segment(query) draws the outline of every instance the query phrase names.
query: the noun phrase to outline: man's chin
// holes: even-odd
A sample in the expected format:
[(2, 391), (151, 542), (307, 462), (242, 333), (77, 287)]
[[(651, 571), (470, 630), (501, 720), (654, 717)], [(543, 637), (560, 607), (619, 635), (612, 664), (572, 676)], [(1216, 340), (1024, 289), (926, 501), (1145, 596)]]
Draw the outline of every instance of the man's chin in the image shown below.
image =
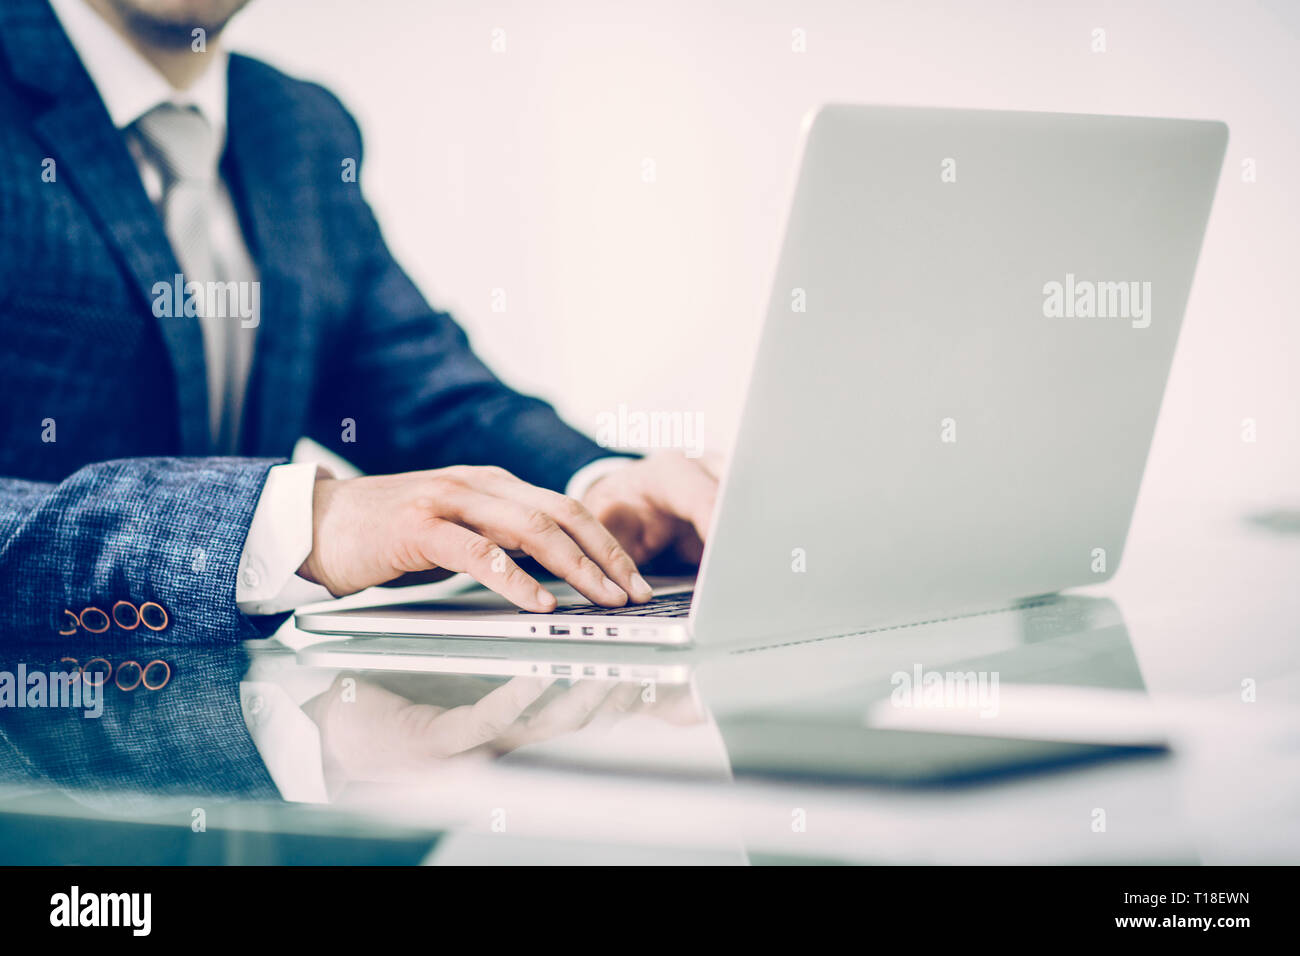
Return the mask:
[(192, 48), (198, 30), (206, 43), (210, 42), (220, 35), (231, 19), (249, 0), (107, 0), (127, 29), (141, 40), (153, 46), (178, 50)]

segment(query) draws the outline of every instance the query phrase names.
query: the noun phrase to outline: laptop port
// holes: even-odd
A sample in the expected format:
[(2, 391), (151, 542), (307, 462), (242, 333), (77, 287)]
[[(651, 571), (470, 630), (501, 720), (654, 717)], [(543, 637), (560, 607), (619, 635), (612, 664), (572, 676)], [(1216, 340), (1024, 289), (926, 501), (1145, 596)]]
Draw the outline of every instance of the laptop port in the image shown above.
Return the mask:
[(617, 627), (607, 627), (605, 630), (606, 635), (610, 637), (618, 637), (619, 632)]
[(584, 626), (580, 629), (583, 636), (594, 636), (594, 627)]
[(595, 666), (585, 666), (583, 669), (583, 676), (595, 677), (597, 673)]
[(567, 676), (571, 674), (572, 669), (570, 665), (553, 665), (551, 669), (551, 674), (558, 676)]
[(554, 625), (549, 628), (549, 633), (554, 636), (566, 636), (570, 634), (570, 627)]

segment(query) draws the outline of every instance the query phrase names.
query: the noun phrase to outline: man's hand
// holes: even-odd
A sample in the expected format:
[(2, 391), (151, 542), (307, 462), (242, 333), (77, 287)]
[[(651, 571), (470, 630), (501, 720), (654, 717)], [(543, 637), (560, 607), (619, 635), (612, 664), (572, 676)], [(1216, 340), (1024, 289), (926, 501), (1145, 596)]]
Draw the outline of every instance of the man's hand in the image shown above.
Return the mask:
[[(407, 575), (436, 570), (464, 572), (523, 609), (543, 613), (554, 610), (557, 599), (517, 565), (506, 552), (524, 551), (596, 604), (614, 607), (653, 596), (632, 558), (609, 531), (578, 501), (524, 482), (498, 467), (457, 466), (438, 470), (342, 480), (322, 478), (316, 482), (313, 505), (313, 547), (298, 574), (340, 596)], [(643, 515), (648, 523), (653, 509), (638, 496), (630, 514)], [(623, 471), (644, 470), (653, 458)], [(684, 491), (673, 491), (669, 499), (679, 501)], [(597, 488), (622, 474), (599, 480)]]
[(663, 686), (650, 698), (641, 682), (582, 680), (566, 687), (549, 678), (515, 677), (506, 682), (460, 675), (385, 675), (383, 684), (343, 671), (326, 691), (304, 703), (303, 710), (316, 724), (320, 732), (324, 770), (328, 780), (336, 786), (355, 781), (411, 782), (445, 770), (451, 761), (493, 758), (521, 747), (578, 731), (594, 721), (615, 721), (636, 713), (657, 717), (672, 725), (691, 725), (707, 719), (689, 685)]
[(691, 563), (699, 563), (717, 495), (718, 481), (715, 466), (700, 459), (691, 459), (679, 452), (659, 452), (614, 471), (594, 482), (582, 498), (590, 513), (607, 527), (637, 562), (644, 562), (671, 548), (678, 558)]

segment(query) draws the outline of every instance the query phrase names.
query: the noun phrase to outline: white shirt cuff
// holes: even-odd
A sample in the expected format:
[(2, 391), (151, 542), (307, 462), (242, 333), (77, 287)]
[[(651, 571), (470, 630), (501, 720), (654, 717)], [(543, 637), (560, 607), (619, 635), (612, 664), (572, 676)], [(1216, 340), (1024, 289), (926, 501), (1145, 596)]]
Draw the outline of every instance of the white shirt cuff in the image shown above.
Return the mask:
[(636, 458), (611, 456), (597, 459), (579, 469), (569, 480), (565, 489), (565, 493), (568, 497), (580, 500), (595, 482), (610, 473), (635, 462)]
[[(240, 688), (241, 708), (249, 733), (282, 797), (289, 802), (329, 803), (331, 788), (325, 777), (319, 730), (302, 709), (302, 704), (328, 687), (335, 673), (326, 669), (286, 667), (272, 655), (263, 659), (255, 658)], [(333, 599), (328, 590), (298, 577), (296, 572), (310, 552), (312, 541), (312, 499), (317, 465), (309, 462), (275, 466), (270, 470), (247, 537), (235, 594), (241, 611), (250, 614), (274, 613), (316, 601)], [(566, 486), (566, 495), (580, 499), (598, 479), (637, 460), (613, 456), (596, 460), (576, 471)]]
[(305, 462), (275, 466), (270, 469), (252, 520), (239, 565), (236, 587), (236, 601), (242, 613), (256, 615), (281, 613), (311, 602), (331, 600), (333, 596), (323, 586), (309, 582), (296, 574), (311, 550), (313, 496), (317, 470), (316, 463)]
[(240, 700), (246, 728), (282, 798), (291, 802), (324, 803), (330, 801), (330, 792), (325, 779), (319, 730), (284, 687), (269, 681), (245, 680), (240, 683)]

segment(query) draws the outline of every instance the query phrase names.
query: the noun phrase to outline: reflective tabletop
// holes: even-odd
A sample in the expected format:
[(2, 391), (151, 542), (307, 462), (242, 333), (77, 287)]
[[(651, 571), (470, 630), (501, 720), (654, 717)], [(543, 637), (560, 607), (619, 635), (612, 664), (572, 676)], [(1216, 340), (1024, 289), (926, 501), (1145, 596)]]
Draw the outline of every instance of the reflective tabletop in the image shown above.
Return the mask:
[(10, 635), (0, 654), (0, 858), (7, 863), (619, 863), (1294, 862), (1300, 850), (1300, 694), (1296, 689), (1300, 523), (1293, 511), (1202, 508), (1170, 545), (1157, 513), (1143, 517), (1121, 574), (1103, 588), (1021, 602), (1002, 610), (838, 637), (690, 657), (689, 676), (682, 683), (433, 673), (319, 666), (301, 632), (234, 648), (187, 644), (181, 621), (164, 642), (111, 633), (76, 639), (40, 633)]

